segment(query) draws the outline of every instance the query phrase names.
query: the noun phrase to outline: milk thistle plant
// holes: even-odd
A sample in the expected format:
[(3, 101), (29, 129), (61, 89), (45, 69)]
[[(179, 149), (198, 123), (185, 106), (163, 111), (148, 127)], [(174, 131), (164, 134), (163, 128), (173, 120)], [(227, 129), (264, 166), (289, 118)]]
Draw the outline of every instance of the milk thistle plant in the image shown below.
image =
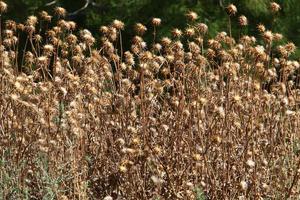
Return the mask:
[[(173, 28), (171, 37), (158, 38), (159, 27), (164, 25), (163, 19), (153, 17), (149, 28), (139, 21), (133, 28), (137, 34), (131, 39), (131, 47), (127, 49), (123, 47), (122, 32), (126, 26), (121, 20), (115, 20), (110, 24), (100, 27), (101, 37), (97, 40), (89, 30), (77, 30), (76, 23), (65, 18), (67, 11), (62, 8), (56, 8), (52, 15), (44, 11), (38, 16), (29, 16), (23, 25), (10, 20), (3, 22), (0, 32), (0, 190), (1, 199), (200, 199), (300, 199), (300, 114), (299, 110), (300, 96), (299, 61), (289, 59), (296, 49), (292, 42), (275, 46), (284, 36), (267, 29), (261, 24), (256, 27), (260, 34), (258, 38), (242, 33), (236, 38), (222, 30), (213, 39), (206, 36), (210, 25), (200, 22), (197, 13), (190, 11), (186, 14), (187, 26), (183, 28)], [(230, 27), (236, 14), (240, 26), (245, 27), (251, 22), (232, 4), (227, 6)], [(270, 5), (270, 13), (278, 12), (282, 7), (273, 1)], [(10, 8), (0, 0), (0, 15)], [(153, 34), (153, 40), (147, 42), (142, 38), (147, 34)]]

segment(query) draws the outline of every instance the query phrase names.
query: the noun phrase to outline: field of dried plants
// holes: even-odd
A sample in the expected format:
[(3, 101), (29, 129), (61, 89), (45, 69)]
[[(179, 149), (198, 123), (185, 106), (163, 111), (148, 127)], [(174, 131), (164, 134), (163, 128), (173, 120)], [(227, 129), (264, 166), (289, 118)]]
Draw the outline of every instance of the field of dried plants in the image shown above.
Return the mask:
[[(10, 20), (4, 21), (1, 28), (0, 43), (0, 199), (80, 199), (130, 200), (147, 199), (159, 200), (166, 199), (300, 199), (300, 193), (300, 81), (298, 61), (289, 59), (296, 47), (293, 43), (279, 44), (284, 36), (266, 29), (264, 25), (258, 25), (259, 38), (242, 34), (236, 39), (231, 36), (230, 26), (236, 18), (242, 30), (248, 23), (246, 17), (237, 13), (237, 8), (231, 4), (227, 8), (229, 32), (220, 32), (213, 38), (207, 38), (208, 26), (198, 21), (196, 12), (187, 13), (187, 24), (183, 31), (176, 29), (172, 30), (172, 37), (156, 37), (162, 22), (159, 18), (153, 18), (151, 28), (138, 23), (133, 27), (136, 33), (132, 40), (131, 49), (123, 49), (122, 40), (123, 21), (115, 20), (109, 25), (100, 27), (101, 37), (97, 41), (88, 30), (76, 30), (76, 23), (63, 19), (67, 11), (57, 6), (53, 17), (42, 11), (38, 17), (30, 16), (23, 25)], [(275, 14), (281, 7), (274, 2), (270, 4), (270, 12)], [(143, 34), (153, 34), (153, 40), (146, 43), (143, 39)], [(0, 11), (3, 15), (7, 8), (5, 2), (0, 2)]]

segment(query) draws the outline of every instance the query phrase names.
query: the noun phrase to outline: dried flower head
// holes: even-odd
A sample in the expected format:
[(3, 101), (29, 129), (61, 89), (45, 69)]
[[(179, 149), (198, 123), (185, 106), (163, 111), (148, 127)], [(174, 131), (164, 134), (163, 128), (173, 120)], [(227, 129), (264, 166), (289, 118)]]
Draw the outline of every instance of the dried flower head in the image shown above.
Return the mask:
[(195, 29), (191, 27), (190, 28), (186, 28), (185, 31), (185, 33), (186, 35), (191, 37), (195, 35)]
[(34, 55), (30, 52), (28, 52), (30, 51), (26, 52), (25, 57), (25, 62), (28, 64), (30, 64), (34, 62)]
[(29, 26), (25, 26), (24, 29), (29, 35), (33, 34), (34, 33), (36, 29), (35, 30), (35, 26), (31, 25), (27, 25)]
[(288, 43), (284, 46), (286, 47), (284, 47), (286, 51), (290, 54), (295, 52), (296, 48), (295, 44), (291, 42)]
[(54, 10), (55, 14), (59, 17), (65, 17), (67, 13), (65, 9), (61, 7), (56, 7)]
[(113, 197), (109, 196), (107, 196), (102, 200), (113, 200)]
[(119, 166), (119, 171), (122, 173), (126, 173), (128, 169), (127, 170), (126, 166), (122, 165)]
[(161, 24), (161, 19), (159, 18), (153, 18), (152, 21), (152, 25), (155, 26), (160, 26)]
[(37, 34), (36, 33), (33, 37), (34, 41), (38, 42), (38, 43), (42, 41), (42, 39), (43, 39), (41, 35)]
[(182, 31), (180, 29), (176, 28), (172, 30), (172, 33), (173, 37), (178, 38), (180, 38), (182, 35)]
[(246, 162), (247, 166), (251, 168), (253, 168), (255, 166), (255, 162), (251, 159), (248, 159)]
[(197, 20), (198, 16), (197, 13), (193, 12), (194, 11), (189, 11), (186, 15), (187, 19), (191, 21), (193, 21)]
[(161, 51), (162, 47), (162, 45), (158, 43), (154, 44), (153, 45), (153, 50), (157, 51), (157, 52)]
[(9, 29), (13, 31), (16, 31), (17, 27), (17, 25), (15, 21), (11, 20), (7, 20), (6, 22), (5, 20), (5, 25), (6, 29)]
[(271, 42), (273, 39), (273, 33), (270, 31), (265, 31), (262, 36), (263, 36), (263, 39), (268, 42)]
[(112, 24), (113, 27), (119, 30), (123, 30), (124, 28), (124, 23), (122, 21), (115, 19)]
[(48, 61), (48, 58), (45, 56), (41, 56), (37, 58), (37, 64), (42, 65), (46, 65)]
[(138, 23), (136, 24), (135, 24), (134, 28), (137, 34), (139, 35), (143, 35), (147, 30), (146, 26), (142, 25), (144, 24)]
[(77, 42), (77, 36), (73, 34), (71, 34), (66, 37), (68, 38), (66, 38), (68, 43), (71, 44), (76, 44)]
[(38, 20), (36, 16), (30, 16), (27, 18), (26, 25), (31, 26), (35, 26), (37, 24)]
[(171, 39), (167, 37), (164, 37), (161, 39), (161, 43), (165, 46), (169, 46), (172, 42), (172, 40)]
[(62, 30), (66, 30), (69, 31), (71, 29), (70, 25), (67, 21), (63, 20), (59, 20), (57, 23), (58, 27), (57, 30), (59, 30), (58, 32), (59, 34)]
[(205, 34), (206, 34), (208, 30), (208, 26), (207, 25), (203, 23), (200, 23), (196, 25), (197, 29), (200, 33), (204, 35)]
[(6, 30), (4, 30), (4, 35), (6, 38), (10, 38), (13, 37), (13, 31), (8, 29)]
[(244, 189), (244, 191), (248, 189), (248, 183), (246, 181), (242, 181), (241, 180), (240, 185), (242, 189), (243, 191)]
[(107, 26), (101, 26), (99, 30), (101, 33), (106, 34), (108, 33), (109, 29)]
[(76, 23), (73, 21), (68, 21), (67, 24), (68, 22), (68, 26), (70, 30), (75, 30), (76, 28)]
[(275, 33), (273, 34), (273, 38), (275, 41), (279, 41), (283, 39), (283, 35), (279, 33)]
[(271, 2), (270, 4), (270, 8), (273, 13), (274, 13), (278, 12), (281, 8), (280, 5), (275, 2)]
[(246, 16), (243, 15), (239, 17), (239, 22), (240, 26), (247, 26), (248, 25), (248, 21), (246, 17)]
[(5, 2), (1, 1), (0, 2), (0, 13), (3, 13), (7, 11), (7, 4)]
[(45, 44), (47, 45), (44, 45), (44, 51), (47, 53), (52, 53), (54, 49), (53, 45), (49, 44)]
[(51, 16), (45, 11), (41, 11), (40, 14), (41, 19), (45, 21), (50, 22), (52, 18), (52, 16)]
[(265, 32), (266, 30), (265, 26), (262, 24), (258, 24), (257, 27), (258, 31), (261, 33)]
[(230, 16), (232, 16), (236, 14), (237, 12), (237, 7), (233, 4), (229, 4), (227, 7), (227, 11)]

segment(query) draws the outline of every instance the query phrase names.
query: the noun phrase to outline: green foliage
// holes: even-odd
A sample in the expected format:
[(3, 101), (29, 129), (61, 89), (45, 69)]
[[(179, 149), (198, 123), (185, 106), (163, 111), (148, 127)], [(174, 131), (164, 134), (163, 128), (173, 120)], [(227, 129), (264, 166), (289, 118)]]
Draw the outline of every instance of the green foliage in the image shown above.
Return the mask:
[(205, 194), (204, 193), (201, 188), (197, 187), (195, 189), (196, 196), (196, 200), (206, 200)]
[[(28, 163), (25, 161), (20, 162), (19, 165), (13, 165), (11, 159), (9, 159), (10, 155), (10, 149), (7, 149), (4, 154), (0, 160), (0, 198), (9, 199), (36, 199), (31, 194), (35, 192), (32, 185), (36, 184), (43, 188), (38, 191), (42, 198), (48, 200), (57, 198), (56, 194), (60, 191), (59, 187), (62, 181), (68, 178), (62, 171), (57, 172), (60, 174), (58, 177), (54, 178), (50, 175), (49, 170), (49, 162), (45, 155), (38, 155), (35, 161), (38, 168), (34, 173), (40, 178), (36, 180), (32, 180), (30, 174), (26, 173), (28, 170)], [(20, 174), (27, 177), (25, 182), (20, 182)]]

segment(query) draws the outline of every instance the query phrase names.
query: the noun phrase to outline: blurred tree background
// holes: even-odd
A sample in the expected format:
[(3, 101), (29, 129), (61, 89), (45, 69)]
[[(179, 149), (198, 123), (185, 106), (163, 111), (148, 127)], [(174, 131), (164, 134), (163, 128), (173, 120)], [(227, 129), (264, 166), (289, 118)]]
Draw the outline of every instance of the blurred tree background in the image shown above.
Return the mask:
[[(42, 10), (46, 10), (51, 14), (54, 7), (59, 6), (66, 8), (71, 15), (67, 15), (67, 19), (75, 21), (80, 29), (85, 28), (89, 29), (97, 36), (99, 27), (111, 23), (114, 19), (118, 19), (124, 22), (126, 26), (123, 37), (124, 41), (128, 45), (133, 34), (133, 26), (136, 22), (140, 22), (144, 24), (148, 27), (149, 32), (151, 32), (150, 22), (152, 17), (158, 17), (162, 19), (162, 25), (159, 29), (159, 35), (169, 35), (172, 28), (179, 28), (184, 29), (186, 22), (184, 15), (186, 12), (191, 10), (197, 12), (199, 16), (199, 21), (207, 24), (209, 28), (209, 35), (213, 36), (219, 31), (224, 31), (228, 32), (228, 18), (224, 9), (228, 4), (232, 3), (236, 5), (238, 9), (238, 13), (233, 20), (237, 23), (233, 23), (233, 34), (237, 36), (240, 29), (237, 22), (240, 15), (245, 15), (248, 19), (249, 25), (244, 32), (257, 37), (258, 32), (256, 29), (257, 24), (261, 23), (274, 32), (283, 33), (285, 41), (293, 41), (298, 47), (300, 44), (300, 4), (299, 0), (276, 0), (282, 7), (279, 14), (275, 16), (269, 11), (269, 6), (270, 0), (58, 0), (54, 1), (50, 0), (5, 0), (9, 7), (8, 13), (3, 17), (6, 19), (13, 19), (18, 22), (22, 22), (30, 15), (35, 15)], [(300, 55), (299, 49), (296, 55)], [(71, 13), (78, 11), (75, 15)], [(151, 37), (150, 33), (147, 37)], [(53, 3), (49, 5), (46, 4)]]

